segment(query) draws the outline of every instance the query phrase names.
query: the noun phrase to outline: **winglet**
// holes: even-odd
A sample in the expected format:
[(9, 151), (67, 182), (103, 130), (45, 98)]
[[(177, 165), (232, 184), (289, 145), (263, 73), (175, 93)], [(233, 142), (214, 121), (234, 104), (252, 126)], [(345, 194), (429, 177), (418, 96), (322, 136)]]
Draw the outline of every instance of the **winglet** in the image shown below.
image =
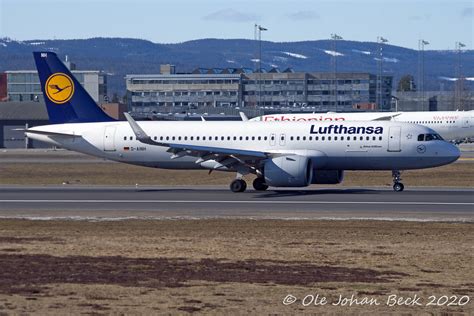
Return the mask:
[(131, 116), (129, 113), (125, 112), (124, 111), (124, 115), (129, 123), (136, 137), (140, 142), (150, 144), (154, 144), (154, 143), (150, 136), (148, 136), (145, 132)]
[(243, 121), (247, 121), (249, 120), (245, 113), (240, 111), (239, 114), (242, 120)]

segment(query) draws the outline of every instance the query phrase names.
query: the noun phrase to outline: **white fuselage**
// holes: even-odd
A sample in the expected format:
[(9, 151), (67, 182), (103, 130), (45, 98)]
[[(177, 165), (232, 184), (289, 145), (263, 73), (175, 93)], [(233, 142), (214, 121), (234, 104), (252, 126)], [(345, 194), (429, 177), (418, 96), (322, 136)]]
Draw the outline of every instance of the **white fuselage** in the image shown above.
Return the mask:
[(404, 122), (418, 124), (426, 126), (434, 130), (446, 140), (460, 140), (468, 138), (474, 138), (474, 111), (434, 111), (432, 112), (390, 112), (336, 113), (284, 114), (275, 114), (262, 116), (251, 119), (251, 121), (268, 121), (305, 122), (334, 121), (372, 121), (384, 118), (393, 122)]
[[(418, 141), (419, 134), (433, 134), (432, 130), (423, 126), (413, 124), (381, 121), (365, 122), (319, 122), (314, 124), (301, 122), (275, 122), (265, 123), (248, 121), (244, 122), (219, 121), (215, 122), (181, 122), (143, 121), (138, 124), (154, 141), (172, 144), (180, 144), (257, 151), (277, 155), (293, 154), (310, 157), (314, 168), (322, 170), (401, 170), (433, 167), (446, 164), (456, 160), (459, 156), (459, 150), (454, 146), (442, 140)], [(210, 160), (200, 163), (196, 162), (196, 157), (186, 156), (172, 159), (168, 147), (145, 144), (137, 140), (128, 122), (108, 122), (106, 123), (80, 123), (51, 125), (35, 127), (26, 132), (28, 137), (79, 152), (121, 162), (159, 168), (182, 169), (213, 169), (217, 162)], [(77, 137), (58, 135), (45, 135), (32, 132), (41, 131), (55, 133), (73, 134)]]

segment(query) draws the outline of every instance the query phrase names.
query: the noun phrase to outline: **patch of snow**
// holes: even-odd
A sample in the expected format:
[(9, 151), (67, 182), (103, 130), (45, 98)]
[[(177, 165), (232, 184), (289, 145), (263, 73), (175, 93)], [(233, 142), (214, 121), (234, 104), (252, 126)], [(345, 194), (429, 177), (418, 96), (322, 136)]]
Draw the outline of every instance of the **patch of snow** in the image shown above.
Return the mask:
[[(459, 78), (446, 77), (442, 76), (438, 77), (443, 80), (452, 81), (457, 81), (458, 79)], [(465, 80), (470, 81), (474, 81), (474, 77), (468, 77), (464, 78)]]
[(226, 60), (227, 63), (236, 63), (236, 61), (232, 60)]
[(304, 55), (290, 52), (282, 52), (282, 53), (294, 58), (305, 59), (309, 58), (308, 57)]
[(393, 58), (383, 57), (383, 60), (386, 62), (398, 63), (399, 61), (397, 58)]
[(358, 53), (366, 55), (371, 55), (371, 52), (369, 51), (363, 51), (355, 49), (352, 49), (352, 51)]
[(343, 54), (335, 51), (327, 50), (322, 50), (327, 54), (328, 54), (332, 56), (346, 56)]
[(249, 59), (253, 62), (259, 62), (259, 61), (258, 57), (257, 59)]
[(31, 42), (27, 44), (35, 46), (41, 45), (43, 45), (46, 43), (44, 42)]
[(274, 68), (278, 68), (279, 66), (275, 64), (270, 64), (270, 66)]
[(279, 61), (284, 62), (288, 61), (288, 58), (279, 56), (277, 56), (273, 57), (274, 62), (275, 61)]
[[(397, 63), (400, 61), (396, 58), (393, 58), (383, 57), (383, 61), (386, 62)], [(380, 58), (375, 57), (374, 60), (379, 61), (380, 61)]]
[(0, 46), (7, 47), (7, 44), (5, 43), (0, 43)]

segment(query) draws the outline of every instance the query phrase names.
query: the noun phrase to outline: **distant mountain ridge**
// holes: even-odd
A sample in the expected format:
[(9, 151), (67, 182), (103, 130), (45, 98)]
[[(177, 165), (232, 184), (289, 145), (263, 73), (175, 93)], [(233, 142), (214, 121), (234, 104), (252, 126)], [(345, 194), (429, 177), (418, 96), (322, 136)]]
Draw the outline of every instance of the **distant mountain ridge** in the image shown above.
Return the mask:
[[(31, 51), (47, 50), (56, 51), (62, 60), (67, 54), (71, 61), (77, 64), (78, 69), (101, 70), (111, 74), (109, 78), (109, 93), (125, 94), (125, 74), (148, 74), (159, 73), (160, 64), (170, 63), (175, 65), (177, 72), (189, 72), (198, 67), (211, 68), (242, 67), (255, 68), (255, 60), (258, 55), (258, 44), (255, 40), (237, 39), (202, 39), (173, 44), (161, 44), (139, 39), (119, 38), (98, 38), (71, 40), (39, 40), (17, 41), (7, 38), (0, 38), (0, 71), (34, 69), (34, 63)], [(368, 72), (376, 74), (379, 43), (338, 40), (335, 51), (333, 40), (316, 40), (295, 42), (262, 42), (262, 68), (268, 69), (276, 67), (282, 71), (289, 67), (296, 71), (319, 72), (333, 72), (333, 67), (331, 61), (332, 55), (337, 54), (337, 72)], [(455, 51), (426, 50), (424, 54), (425, 80), (425, 90), (451, 90), (458, 56)], [(410, 74), (417, 78), (419, 52), (416, 50), (385, 44), (383, 48), (383, 66), (384, 74), (394, 75), (394, 88), (402, 75)], [(472, 90), (474, 83), (474, 50), (465, 50), (461, 54), (463, 76), (468, 77), (467, 87)]]

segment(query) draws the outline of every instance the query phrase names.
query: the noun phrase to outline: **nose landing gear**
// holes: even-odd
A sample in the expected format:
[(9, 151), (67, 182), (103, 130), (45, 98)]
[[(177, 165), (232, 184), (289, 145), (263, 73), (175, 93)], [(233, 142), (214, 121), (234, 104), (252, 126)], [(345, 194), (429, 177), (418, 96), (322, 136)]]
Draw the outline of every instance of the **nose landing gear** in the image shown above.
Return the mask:
[(394, 182), (393, 186), (393, 190), (397, 192), (401, 192), (404, 190), (404, 186), (403, 183), (399, 182), (401, 181), (401, 175), (400, 171), (396, 170), (393, 170), (392, 173), (393, 182)]

